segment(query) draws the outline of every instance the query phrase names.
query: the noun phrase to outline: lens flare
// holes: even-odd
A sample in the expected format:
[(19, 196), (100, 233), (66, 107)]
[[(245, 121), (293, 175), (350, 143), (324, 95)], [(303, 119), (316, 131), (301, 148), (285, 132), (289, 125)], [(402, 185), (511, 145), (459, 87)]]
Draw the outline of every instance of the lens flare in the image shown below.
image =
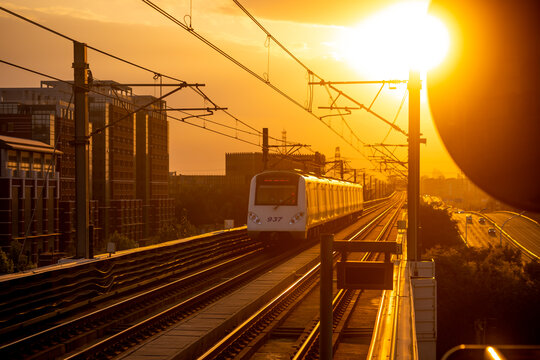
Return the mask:
[(360, 74), (379, 77), (407, 78), (409, 68), (425, 72), (442, 62), (450, 48), (450, 37), (447, 29), (439, 19), (427, 14), (427, 3), (402, 3), (391, 6), (377, 13), (363, 21), (353, 28), (345, 28), (336, 42), (336, 58), (344, 60)]

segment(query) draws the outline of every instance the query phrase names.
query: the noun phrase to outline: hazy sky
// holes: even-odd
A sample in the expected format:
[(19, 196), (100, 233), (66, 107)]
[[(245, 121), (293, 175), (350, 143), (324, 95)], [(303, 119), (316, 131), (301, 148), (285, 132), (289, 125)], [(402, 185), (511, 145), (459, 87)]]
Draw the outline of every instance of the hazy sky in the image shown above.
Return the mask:
[[(78, 1), (70, 0), (19, 0), (15, 2), (0, 1), (0, 5), (80, 41), (161, 73), (193, 83), (205, 83), (202, 89), (217, 105), (227, 108), (234, 118), (218, 112), (205, 121), (193, 118), (185, 120), (205, 128), (257, 143), (259, 139), (241, 131), (254, 132), (240, 123), (245, 123), (258, 130), (268, 126), (271, 137), (281, 139), (283, 130), (287, 131), (287, 141), (306, 144), (332, 158), (336, 147), (340, 147), (342, 157), (349, 159), (354, 168), (369, 168), (373, 166), (366, 159), (372, 153), (364, 144), (382, 143), (390, 127), (363, 110), (355, 110), (343, 120), (336, 116), (324, 118), (334, 129), (355, 144), (360, 153), (329, 130), (327, 126), (303, 109), (310, 102), (307, 71), (297, 64), (273, 43), (266, 47), (266, 35), (231, 1), (183, 1), (155, 0), (156, 4), (184, 23), (191, 24), (194, 30), (293, 98), (300, 106), (291, 102), (141, 1), (111, 0)], [(402, 15), (390, 21), (376, 22), (377, 15), (393, 7), (399, 15), (404, 13), (399, 6), (411, 7), (411, 1), (277, 1), (245, 0), (240, 2), (276, 38), (316, 74), (329, 81), (407, 79), (404, 48), (400, 45), (408, 19)], [(72, 79), (72, 44), (8, 14), (0, 12), (0, 58), (59, 78)], [(224, 173), (226, 152), (246, 152), (261, 151), (258, 147), (171, 119), (169, 136), (170, 170), (188, 174), (197, 173)], [(441, 144), (432, 123), (424, 93), (421, 111), (421, 130), (428, 143), (422, 146), (421, 173), (431, 175), (435, 173), (453, 177), (458, 171)], [(89, 50), (88, 58), (94, 79), (113, 80), (123, 83), (155, 82), (152, 74)], [(402, 85), (393, 90), (385, 86), (371, 109), (390, 121), (394, 121), (406, 89)], [(43, 78), (0, 63), (0, 87), (36, 87)], [(167, 99), (168, 105), (175, 107), (207, 107), (211, 105), (186, 88)], [(379, 85), (347, 85), (340, 88), (368, 107), (379, 90)], [(321, 115), (330, 113), (318, 107), (332, 104), (324, 87), (316, 86), (313, 90), (313, 113)], [(394, 131), (386, 138), (386, 143), (406, 144), (406, 137)], [(407, 101), (395, 123), (407, 131)], [(159, 89), (134, 88), (134, 93), (159, 95)], [(397, 149), (396, 155), (405, 160), (406, 150)], [(426, 1), (416, 1), (417, 6), (426, 7)], [(359, 140), (354, 140), (348, 129), (352, 129)], [(170, 112), (176, 119), (187, 116)], [(354, 106), (343, 101), (340, 106)], [(215, 122), (231, 127), (219, 127)], [(389, 44), (396, 39), (399, 45)]]

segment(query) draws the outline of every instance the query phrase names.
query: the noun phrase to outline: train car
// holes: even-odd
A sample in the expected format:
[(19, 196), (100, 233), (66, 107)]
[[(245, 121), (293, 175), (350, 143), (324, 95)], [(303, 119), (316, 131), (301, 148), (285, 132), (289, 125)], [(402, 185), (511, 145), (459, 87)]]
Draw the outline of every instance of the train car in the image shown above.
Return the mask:
[(361, 185), (354, 183), (288, 171), (268, 171), (255, 175), (251, 181), (249, 199), (247, 226), (248, 234), (251, 238), (263, 237), (265, 241), (288, 239), (303, 240), (312, 236), (317, 236), (322, 232), (328, 230), (331, 225), (349, 222), (361, 214), (363, 207), (363, 194)]

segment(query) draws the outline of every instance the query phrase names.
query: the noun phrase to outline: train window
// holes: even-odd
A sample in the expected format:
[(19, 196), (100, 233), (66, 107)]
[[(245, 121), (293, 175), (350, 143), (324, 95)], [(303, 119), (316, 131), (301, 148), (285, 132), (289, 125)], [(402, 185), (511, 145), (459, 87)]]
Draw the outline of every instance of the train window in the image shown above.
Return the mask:
[(256, 186), (255, 205), (297, 205), (298, 179), (300, 178), (294, 174), (265, 174), (257, 177)]
[(318, 197), (319, 189), (319, 185), (316, 183), (314, 183), (313, 186), (313, 192), (312, 196), (314, 205), (314, 211), (317, 213), (319, 213), (319, 201)]

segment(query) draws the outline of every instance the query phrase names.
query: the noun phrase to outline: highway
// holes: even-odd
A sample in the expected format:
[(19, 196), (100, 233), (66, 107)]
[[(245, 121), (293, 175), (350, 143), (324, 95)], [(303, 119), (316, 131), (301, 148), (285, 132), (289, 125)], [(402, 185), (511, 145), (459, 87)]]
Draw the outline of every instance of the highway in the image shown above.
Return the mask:
[[(529, 257), (540, 257), (540, 225), (536, 222), (526, 217), (522, 217), (515, 213), (505, 211), (481, 214), (464, 211), (461, 211), (452, 213), (452, 218), (458, 222), (458, 227), (463, 240), (470, 246), (477, 247), (498, 246), (502, 240), (502, 245), (507, 245), (513, 240), (516, 246), (522, 249), (523, 252), (529, 253)], [(466, 216), (472, 216), (472, 222), (466, 225)], [(501, 238), (500, 229), (506, 221), (508, 221), (503, 228), (503, 234)], [(481, 217), (486, 219), (484, 225), (479, 221)], [(513, 239), (511, 240), (505, 235), (506, 232)], [(489, 229), (493, 229), (490, 235)]]
[[(499, 243), (498, 230), (495, 234), (491, 235), (487, 231), (494, 226), (487, 221), (483, 224), (479, 223), (480, 216), (464, 212), (460, 213), (454, 212), (451, 217), (458, 222), (458, 227), (461, 237), (468, 246), (479, 247), (497, 246)], [(472, 223), (466, 224), (466, 216), (472, 216)]]

